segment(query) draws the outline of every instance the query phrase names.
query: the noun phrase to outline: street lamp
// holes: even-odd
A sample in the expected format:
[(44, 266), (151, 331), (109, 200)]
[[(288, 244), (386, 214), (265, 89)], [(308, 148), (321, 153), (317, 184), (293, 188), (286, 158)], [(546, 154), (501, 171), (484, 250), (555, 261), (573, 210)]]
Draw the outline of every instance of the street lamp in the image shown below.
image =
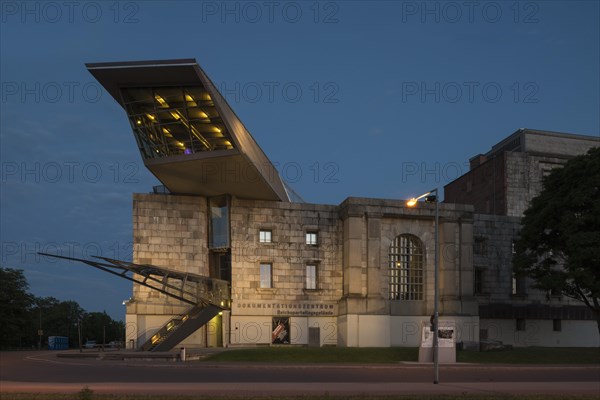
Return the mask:
[(434, 329), (433, 342), (434, 383), (435, 384), (439, 384), (439, 357), (438, 334), (438, 329), (439, 315), (438, 311), (439, 261), (438, 257), (439, 239), (439, 211), (438, 206), (439, 202), (438, 195), (438, 189), (436, 188), (416, 198), (412, 198), (405, 203), (409, 207), (414, 207), (420, 199), (424, 198), (426, 202), (435, 202), (435, 231), (434, 278), (434, 304), (433, 325)]

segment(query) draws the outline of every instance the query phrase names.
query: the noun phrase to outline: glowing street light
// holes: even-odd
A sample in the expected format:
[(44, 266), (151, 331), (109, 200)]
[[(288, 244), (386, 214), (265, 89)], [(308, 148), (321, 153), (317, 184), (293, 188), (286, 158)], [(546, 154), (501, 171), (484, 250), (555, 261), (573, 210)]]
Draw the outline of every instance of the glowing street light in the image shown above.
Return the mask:
[(439, 243), (439, 211), (438, 206), (439, 202), (438, 197), (438, 189), (436, 188), (415, 198), (412, 198), (405, 203), (409, 207), (414, 207), (420, 199), (424, 198), (426, 202), (435, 202), (435, 241), (434, 268), (434, 305), (433, 326), (434, 328), (433, 343), (434, 384), (439, 384), (439, 357), (438, 334), (438, 329), (439, 315), (438, 310), (439, 263), (438, 255)]

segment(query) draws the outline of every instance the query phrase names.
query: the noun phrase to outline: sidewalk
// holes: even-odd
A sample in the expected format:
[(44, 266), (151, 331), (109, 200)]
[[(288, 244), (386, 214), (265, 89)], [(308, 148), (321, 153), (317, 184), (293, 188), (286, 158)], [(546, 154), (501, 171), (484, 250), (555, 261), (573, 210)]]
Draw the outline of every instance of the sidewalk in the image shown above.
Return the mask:
[(97, 393), (108, 394), (128, 394), (183, 395), (237, 396), (241, 397), (254, 396), (276, 396), (329, 395), (333, 396), (382, 395), (408, 395), (412, 394), (451, 395), (475, 394), (496, 395), (555, 395), (592, 396), (600, 394), (600, 382), (488, 382), (442, 383), (435, 385), (431, 383), (290, 383), (283, 382), (271, 383), (194, 383), (190, 382), (172, 383), (118, 383), (110, 382), (82, 384), (78, 383), (44, 383), (0, 382), (1, 392), (54, 393), (77, 393), (85, 386)]

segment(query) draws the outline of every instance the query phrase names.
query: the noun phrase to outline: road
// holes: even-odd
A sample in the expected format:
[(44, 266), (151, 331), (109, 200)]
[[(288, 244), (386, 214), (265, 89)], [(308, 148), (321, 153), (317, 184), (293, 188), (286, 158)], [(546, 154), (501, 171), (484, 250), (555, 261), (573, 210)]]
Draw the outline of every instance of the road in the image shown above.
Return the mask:
[(600, 365), (590, 366), (532, 366), (464, 364), (444, 365), (440, 366), (440, 384), (432, 385), (433, 370), (431, 364), (402, 363), (391, 365), (290, 365), (245, 363), (220, 363), (128, 360), (124, 361), (89, 359), (57, 358), (55, 352), (1, 352), (0, 357), (0, 392), (77, 392), (86, 385), (97, 392), (109, 393), (192, 394), (252, 395), (285, 394), (373, 394), (446, 393), (450, 394), (473, 393), (516, 394), (532, 393), (543, 394), (600, 394)]

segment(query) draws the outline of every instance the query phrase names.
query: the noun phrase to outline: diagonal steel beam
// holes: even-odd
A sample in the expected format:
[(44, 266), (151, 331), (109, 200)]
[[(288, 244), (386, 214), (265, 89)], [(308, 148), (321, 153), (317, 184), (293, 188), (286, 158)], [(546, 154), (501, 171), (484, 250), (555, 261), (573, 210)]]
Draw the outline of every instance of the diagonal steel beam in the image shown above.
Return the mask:
[(146, 287), (156, 290), (166, 295), (191, 305), (197, 305), (206, 302), (203, 300), (196, 302), (192, 301), (185, 298), (147, 284), (146, 281), (149, 277), (145, 277), (144, 282), (136, 279), (114, 271), (108, 268), (124, 269), (118, 266), (82, 259), (71, 257), (61, 256), (40, 252), (38, 254), (51, 257), (73, 261), (78, 261), (86, 264), (101, 270), (139, 284)]

